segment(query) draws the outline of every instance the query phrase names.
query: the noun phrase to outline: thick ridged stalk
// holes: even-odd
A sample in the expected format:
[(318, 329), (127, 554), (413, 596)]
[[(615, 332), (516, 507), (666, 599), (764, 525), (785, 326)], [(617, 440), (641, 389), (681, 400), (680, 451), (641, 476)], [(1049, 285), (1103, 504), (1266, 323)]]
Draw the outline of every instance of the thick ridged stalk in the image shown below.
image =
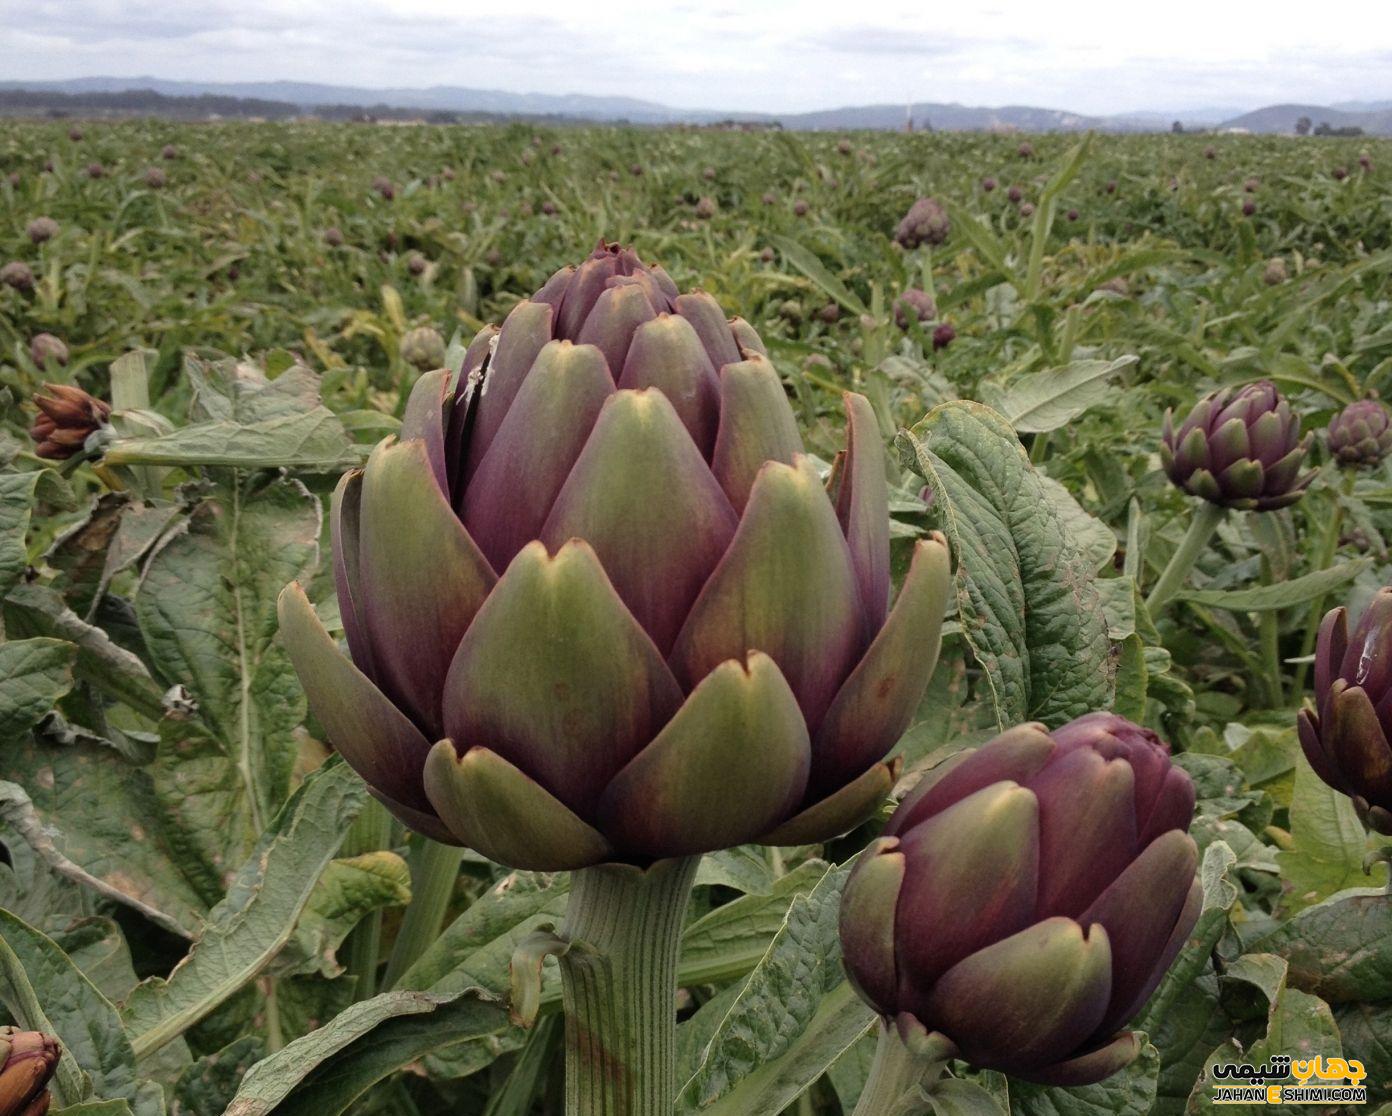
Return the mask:
[(572, 944), (560, 960), (566, 1028), (566, 1113), (570, 1116), (671, 1116), (675, 1100), (676, 1009), (675, 1004), (677, 964), (684, 917), (700, 857), (660, 861), (644, 871), (625, 865), (603, 865), (574, 872), (562, 935)]
[(879, 1038), (869, 1074), (853, 1116), (920, 1116), (933, 1110), (926, 1091), (941, 1074), (946, 1065), (948, 1052), (944, 1047), (941, 1058), (911, 1050), (902, 1039), (894, 1023), (882, 1019), (879, 1025)]

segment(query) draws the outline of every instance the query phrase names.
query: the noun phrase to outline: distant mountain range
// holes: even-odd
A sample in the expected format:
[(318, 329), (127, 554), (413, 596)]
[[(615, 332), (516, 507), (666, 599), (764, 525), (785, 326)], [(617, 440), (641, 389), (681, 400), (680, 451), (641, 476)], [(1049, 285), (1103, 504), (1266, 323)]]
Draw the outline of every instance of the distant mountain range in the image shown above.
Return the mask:
[(806, 113), (776, 114), (676, 108), (647, 100), (625, 97), (521, 93), (450, 86), (375, 89), (293, 81), (241, 82), (174, 81), (152, 77), (94, 77), (42, 82), (0, 80), (0, 90), (85, 96), (149, 90), (170, 98), (227, 97), (279, 103), (310, 111), (351, 106), (479, 116), (543, 116), (579, 121), (625, 121), (637, 124), (709, 124), (722, 121), (776, 124), (796, 130), (900, 129), (911, 114), (915, 127), (954, 130), (1017, 129), (1023, 131), (1166, 131), (1176, 119), (1190, 128), (1230, 128), (1262, 133), (1292, 133), (1300, 116), (1335, 128), (1360, 127), (1370, 135), (1392, 135), (1392, 101), (1344, 102), (1329, 106), (1283, 104), (1247, 111), (1225, 106), (1172, 112), (1137, 112), (1099, 116), (1031, 106), (980, 107), (949, 103), (848, 106)]

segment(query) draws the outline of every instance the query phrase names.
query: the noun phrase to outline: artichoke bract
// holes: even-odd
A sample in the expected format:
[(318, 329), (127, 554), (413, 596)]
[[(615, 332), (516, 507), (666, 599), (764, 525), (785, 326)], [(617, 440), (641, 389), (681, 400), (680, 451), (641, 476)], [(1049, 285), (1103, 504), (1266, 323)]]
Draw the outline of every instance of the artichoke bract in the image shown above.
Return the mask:
[(1300, 439), (1300, 419), (1270, 381), (1260, 381), (1240, 388), (1222, 388), (1202, 398), (1176, 430), (1170, 410), (1165, 416), (1160, 453), (1163, 467), (1170, 480), (1183, 491), (1223, 507), (1262, 511), (1278, 509), (1299, 500), (1315, 473), (1298, 474), (1310, 446), (1311, 436)]
[(25, 1031), (13, 1026), (0, 1028), (0, 1116), (41, 1116), (48, 1111), (50, 1100), (47, 1085), (57, 1066), (61, 1053), (61, 1046), (56, 1038), (39, 1032)]
[(1334, 458), (1344, 465), (1370, 468), (1380, 464), (1392, 448), (1392, 424), (1387, 411), (1377, 400), (1365, 399), (1350, 403), (1329, 422), (1326, 435), (1328, 447)]
[(1192, 929), (1201, 908), (1196, 845), (1187, 833), (1196, 799), (1193, 784), (1154, 734), (1110, 713), (1095, 713), (1050, 732), (1031, 723), (1007, 731), (909, 794), (879, 839), (860, 856), (843, 893), (840, 933), (845, 964), (855, 989), (911, 1043), (936, 1032), (970, 1063), (1046, 1084), (1075, 1085), (1096, 1082), (1128, 1064), (1140, 1050), (1140, 1039), (1123, 1028), (1152, 994)]
[(1379, 833), (1392, 837), (1392, 692), (1392, 588), (1377, 590), (1350, 636), (1346, 608), (1340, 607), (1327, 612), (1319, 629), (1314, 664), (1314, 709), (1304, 708), (1296, 716), (1301, 747), (1313, 770), (1328, 786), (1349, 797), (1364, 824)]
[(847, 394), (848, 442), (825, 487), (803, 448), (783, 386), (753, 329), (701, 292), (681, 294), (661, 268), (644, 266), (632, 252), (603, 244), (579, 268), (565, 268), (470, 346), (459, 378), (442, 369), (422, 376), (408, 402), (399, 440), (388, 439), (338, 485), (332, 510), (336, 589), (351, 661), (340, 655), (297, 584), (281, 595), (282, 633), (316, 716), (334, 745), (389, 809), (414, 829), (520, 869), (564, 870), (610, 861), (641, 863), (757, 841), (792, 845), (826, 839), (859, 823), (890, 790), (895, 770), (884, 758), (908, 725), (935, 663), (950, 574), (942, 537), (920, 540), (891, 610), (885, 449), (869, 402)]

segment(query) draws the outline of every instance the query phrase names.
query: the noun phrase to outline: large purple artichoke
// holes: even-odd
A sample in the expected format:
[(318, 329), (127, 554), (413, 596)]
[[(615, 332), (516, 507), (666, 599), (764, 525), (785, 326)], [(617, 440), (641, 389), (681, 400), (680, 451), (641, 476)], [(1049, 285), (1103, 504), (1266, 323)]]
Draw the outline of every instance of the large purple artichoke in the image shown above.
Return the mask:
[(911, 793), (895, 812), (883, 836), (861, 855), (846, 885), (841, 912), (841, 938), (847, 971), (862, 997), (906, 1035), (938, 1032), (970, 1063), (1046, 1084), (1074, 1085), (1095, 1082), (1128, 1064), (1141, 1048), (1137, 1036), (1122, 1029), (1150, 997), (1191, 931), (1201, 907), (1196, 845), (1187, 833), (1196, 797), (1192, 783), (1154, 734), (1110, 713), (1094, 713), (1049, 732), (1035, 723), (1012, 728)]
[(604, 244), (581, 267), (563, 269), (472, 345), (457, 383), (444, 369), (424, 375), (410, 397), (399, 440), (389, 438), (339, 484), (331, 511), (338, 601), (352, 662), (339, 653), (297, 584), (281, 595), (282, 633), (316, 716), (337, 748), (397, 817), (433, 838), (468, 845), (508, 866), (548, 871), (693, 854), (755, 840), (786, 845), (827, 839), (861, 821), (893, 784), (886, 755), (908, 724), (933, 669), (948, 585), (948, 558), (941, 538), (920, 541), (892, 611), (884, 444), (867, 400), (847, 394), (848, 442), (825, 488), (803, 449), (782, 384), (754, 331), (701, 292), (680, 294), (665, 272)]
[(47, 1087), (61, 1057), (61, 1046), (56, 1038), (36, 1031), (24, 1031), (14, 1026), (0, 1027), (0, 1116), (41, 1116), (49, 1110), (50, 1098)]
[(1297, 715), (1300, 742), (1311, 767), (1328, 786), (1351, 798), (1356, 811), (1369, 828), (1392, 837), (1392, 672), (1392, 588), (1382, 588), (1376, 592), (1350, 637), (1347, 625), (1347, 608), (1340, 607), (1327, 612), (1319, 630), (1315, 654), (1314, 709), (1301, 709)]
[(1377, 400), (1365, 399), (1350, 403), (1330, 421), (1327, 428), (1327, 442), (1330, 452), (1339, 462), (1350, 466), (1372, 468), (1379, 464), (1392, 449), (1392, 425), (1387, 410)]
[(1227, 386), (1201, 398), (1176, 431), (1170, 411), (1166, 413), (1160, 450), (1163, 467), (1172, 482), (1188, 493), (1224, 507), (1263, 511), (1285, 507), (1299, 499), (1315, 474), (1298, 475), (1310, 444), (1310, 436), (1300, 439), (1300, 420), (1270, 381), (1261, 381), (1236, 389)]

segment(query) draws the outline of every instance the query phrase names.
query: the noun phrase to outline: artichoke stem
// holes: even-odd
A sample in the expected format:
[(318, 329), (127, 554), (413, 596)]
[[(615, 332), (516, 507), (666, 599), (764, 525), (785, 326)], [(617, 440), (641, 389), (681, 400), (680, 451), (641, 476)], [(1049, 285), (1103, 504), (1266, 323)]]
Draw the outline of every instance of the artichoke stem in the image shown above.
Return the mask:
[[(346, 952), (348, 972), (356, 981), (354, 996), (359, 1000), (371, 998), (375, 994), (380, 958), (380, 947), (383, 913), (379, 908), (363, 918), (348, 936)], [(343, 856), (353, 856), (377, 852), (390, 847), (392, 825), (390, 816), (382, 805), (370, 797), (353, 824), (343, 849)]]
[(676, 979), (681, 931), (700, 856), (659, 861), (643, 871), (629, 865), (605, 864), (574, 872), (562, 934), (572, 943), (560, 962), (565, 1018), (566, 1116), (672, 1116), (676, 1093)]
[(1186, 534), (1145, 601), (1153, 619), (1182, 586), (1197, 559), (1209, 543), (1226, 514), (1227, 508), (1203, 500), (1197, 507)]
[[(1340, 497), (1335, 499), (1333, 508), (1325, 520), (1325, 528), (1312, 572), (1320, 572), (1332, 566), (1337, 551), (1344, 514), (1344, 497), (1352, 496), (1355, 474), (1350, 470), (1345, 470)], [(1319, 627), (1325, 611), (1326, 595), (1321, 594), (1310, 602), (1300, 650), (1300, 659), (1308, 660), (1315, 648)], [(1298, 696), (1303, 694), (1309, 666), (1309, 661), (1302, 661), (1297, 667), (1293, 689)]]
[(440, 935), (457, 880), (464, 849), (439, 843), (424, 837), (417, 837), (410, 855), (412, 895), (391, 953), (381, 989), (388, 992)]
[(928, 1091), (947, 1065), (947, 1050), (942, 1050), (943, 1058), (936, 1057), (934, 1052), (913, 1051), (903, 1040), (894, 1021), (880, 1018), (877, 1046), (870, 1072), (852, 1116), (920, 1116), (933, 1110)]

